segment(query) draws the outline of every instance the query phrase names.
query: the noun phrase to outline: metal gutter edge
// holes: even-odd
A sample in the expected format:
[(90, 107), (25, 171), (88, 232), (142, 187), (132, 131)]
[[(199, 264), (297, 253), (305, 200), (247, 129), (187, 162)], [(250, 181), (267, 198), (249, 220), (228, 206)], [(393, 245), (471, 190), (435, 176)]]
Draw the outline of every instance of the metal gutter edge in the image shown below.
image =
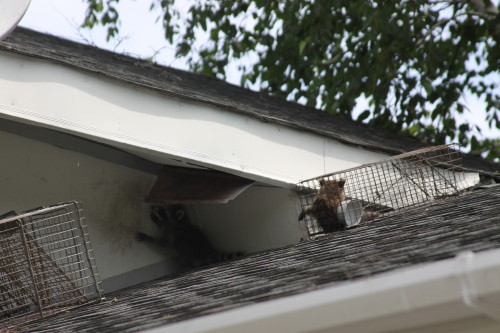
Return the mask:
[(476, 253), (467, 252), (454, 258), (407, 268), (356, 281), (279, 299), (247, 306), (219, 313), (156, 328), (146, 331), (151, 333), (176, 332), (321, 332), (325, 331), (346, 332), (384, 332), (407, 329), (485, 315), (500, 320), (500, 249)]

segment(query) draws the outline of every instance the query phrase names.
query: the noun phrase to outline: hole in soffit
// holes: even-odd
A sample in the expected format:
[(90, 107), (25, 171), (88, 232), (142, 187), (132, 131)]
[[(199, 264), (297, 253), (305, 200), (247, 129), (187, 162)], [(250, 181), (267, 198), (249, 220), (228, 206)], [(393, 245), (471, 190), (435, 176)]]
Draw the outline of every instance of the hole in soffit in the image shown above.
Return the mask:
[(146, 200), (152, 202), (175, 203), (226, 203), (235, 198), (251, 185), (255, 182), (245, 178), (214, 170), (198, 169), (170, 166), (163, 166), (158, 175), (157, 179), (150, 192)]

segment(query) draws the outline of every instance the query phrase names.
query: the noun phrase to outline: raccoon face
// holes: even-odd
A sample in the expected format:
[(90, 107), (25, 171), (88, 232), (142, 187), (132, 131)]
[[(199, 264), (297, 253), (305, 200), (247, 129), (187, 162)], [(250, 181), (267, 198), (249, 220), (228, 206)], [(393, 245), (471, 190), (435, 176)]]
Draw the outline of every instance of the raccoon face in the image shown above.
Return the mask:
[(157, 226), (161, 228), (165, 226), (169, 226), (176, 225), (178, 221), (183, 221), (187, 219), (186, 209), (181, 205), (172, 205), (170, 206), (155, 206), (151, 207), (151, 212), (150, 216), (152, 220)]
[(335, 201), (335, 205), (340, 205), (341, 201), (345, 200), (344, 186), (347, 180), (343, 179), (335, 180), (336, 179), (331, 180), (321, 179), (320, 181), (319, 179), (320, 187), (318, 194), (318, 197), (327, 200), (331, 200)]

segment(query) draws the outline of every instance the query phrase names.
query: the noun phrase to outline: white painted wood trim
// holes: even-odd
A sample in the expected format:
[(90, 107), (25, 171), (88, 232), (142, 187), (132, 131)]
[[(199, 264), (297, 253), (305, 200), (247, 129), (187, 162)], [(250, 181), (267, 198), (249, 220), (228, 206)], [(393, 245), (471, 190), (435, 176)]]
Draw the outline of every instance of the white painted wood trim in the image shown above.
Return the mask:
[(379, 160), (387, 155), (339, 143), (321, 136), (285, 127), (207, 105), (189, 102), (147, 91), (59, 65), (0, 51), (0, 116), (76, 135), (117, 147), (158, 163), (167, 164), (170, 159), (177, 159), (275, 185), (289, 187), (301, 180)]

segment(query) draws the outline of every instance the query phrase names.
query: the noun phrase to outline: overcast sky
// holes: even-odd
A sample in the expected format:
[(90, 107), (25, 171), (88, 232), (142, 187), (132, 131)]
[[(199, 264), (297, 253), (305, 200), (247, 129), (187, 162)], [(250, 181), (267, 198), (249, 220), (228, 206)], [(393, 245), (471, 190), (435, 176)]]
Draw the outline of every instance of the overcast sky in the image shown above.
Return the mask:
[[(163, 30), (161, 24), (155, 22), (159, 14), (149, 11), (151, 1), (121, 0), (119, 4), (120, 19), (124, 23), (121, 27), (119, 40), (107, 42), (105, 29), (99, 28), (90, 31), (78, 28), (83, 21), (86, 7), (82, 0), (32, 0), (28, 10), (19, 25), (46, 33), (59, 36), (79, 42), (91, 44), (101, 48), (142, 58), (149, 58), (153, 56), (156, 62), (161, 64), (187, 70), (187, 65), (181, 60), (175, 58), (174, 49), (166, 43), (163, 37)], [(483, 129), (483, 135), (492, 138), (500, 138), (500, 130), (494, 129), (487, 129), (484, 119), (484, 104), (471, 96), (465, 96), (471, 112), (465, 115), (466, 122), (480, 125)], [(235, 84), (239, 84), (239, 76), (235, 73), (228, 76), (228, 81)], [(358, 109), (363, 110), (362, 105)]]

